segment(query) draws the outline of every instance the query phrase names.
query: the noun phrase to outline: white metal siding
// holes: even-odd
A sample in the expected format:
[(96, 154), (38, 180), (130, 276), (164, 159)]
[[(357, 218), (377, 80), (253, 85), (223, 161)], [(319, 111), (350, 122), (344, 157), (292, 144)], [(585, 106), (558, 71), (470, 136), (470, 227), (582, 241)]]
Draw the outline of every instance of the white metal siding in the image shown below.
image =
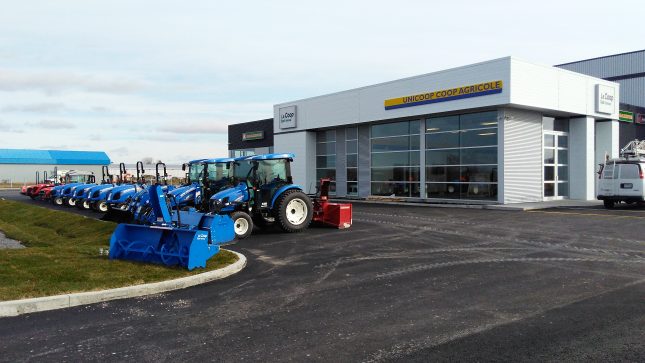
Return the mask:
[(590, 200), (594, 198), (595, 179), (594, 180), (595, 146), (595, 120), (590, 117), (581, 117), (579, 118), (571, 118), (569, 122), (569, 170), (570, 198), (581, 200)]
[(295, 154), (294, 161), (291, 165), (291, 170), (294, 183), (301, 185), (307, 194), (315, 192), (316, 154), (316, 132), (303, 132), (276, 134), (274, 137), (274, 147), (275, 153), (291, 153)]
[(502, 123), (504, 139), (502, 144), (504, 165), (503, 172), (503, 183), (498, 187), (503, 188), (504, 203), (533, 202), (542, 201), (542, 115), (537, 112), (512, 109), (504, 109)]
[(564, 111), (576, 114), (595, 116), (605, 118), (618, 119), (618, 102), (616, 102), (612, 115), (600, 114), (595, 111), (595, 85), (600, 84), (614, 88), (618, 97), (620, 84), (575, 73), (566, 70), (534, 64), (513, 58), (511, 62), (511, 105), (526, 106), (535, 109)]

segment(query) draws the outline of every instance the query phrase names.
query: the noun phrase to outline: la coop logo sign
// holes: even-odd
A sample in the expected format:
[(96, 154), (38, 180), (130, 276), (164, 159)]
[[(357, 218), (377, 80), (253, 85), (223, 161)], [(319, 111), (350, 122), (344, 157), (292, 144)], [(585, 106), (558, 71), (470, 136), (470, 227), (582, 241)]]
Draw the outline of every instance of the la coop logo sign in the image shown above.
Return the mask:
[(606, 114), (610, 114), (614, 113), (615, 109), (615, 88), (607, 85), (597, 84), (596, 87), (596, 112)]
[(279, 128), (282, 129), (294, 128), (297, 127), (297, 119), (296, 106), (290, 106), (284, 107), (279, 109)]

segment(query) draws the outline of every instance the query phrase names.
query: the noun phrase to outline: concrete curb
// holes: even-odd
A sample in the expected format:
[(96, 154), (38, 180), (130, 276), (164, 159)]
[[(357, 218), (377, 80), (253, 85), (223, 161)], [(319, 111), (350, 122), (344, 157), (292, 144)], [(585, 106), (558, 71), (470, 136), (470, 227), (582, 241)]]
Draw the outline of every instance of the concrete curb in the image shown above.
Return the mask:
[(0, 317), (5, 317), (43, 311), (59, 309), (113, 300), (136, 297), (181, 289), (225, 278), (239, 272), (246, 266), (247, 260), (245, 256), (234, 251), (226, 250), (238, 255), (238, 261), (224, 268), (195, 275), (166, 281), (98, 291), (75, 293), (52, 296), (0, 302)]

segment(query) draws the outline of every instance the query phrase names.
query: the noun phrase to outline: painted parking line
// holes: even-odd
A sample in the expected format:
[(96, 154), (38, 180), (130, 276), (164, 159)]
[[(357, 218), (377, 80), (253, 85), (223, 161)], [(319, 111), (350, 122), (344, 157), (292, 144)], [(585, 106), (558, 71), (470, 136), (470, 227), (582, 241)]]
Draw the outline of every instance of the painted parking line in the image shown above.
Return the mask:
[(566, 212), (556, 211), (549, 211), (531, 210), (525, 212), (530, 213), (535, 213), (552, 214), (565, 215), (584, 216), (603, 217), (607, 218), (640, 219), (645, 219), (645, 216), (640, 217), (638, 216), (615, 215), (611, 214), (591, 213)]
[(581, 207), (580, 208), (572, 207), (567, 207), (565, 208), (560, 207), (554, 209), (563, 210), (570, 210), (591, 211), (604, 211), (609, 213), (616, 212), (621, 212), (641, 214), (645, 216), (645, 210), (641, 209), (637, 210), (633, 209), (619, 209), (609, 210), (602, 208), (593, 209)]

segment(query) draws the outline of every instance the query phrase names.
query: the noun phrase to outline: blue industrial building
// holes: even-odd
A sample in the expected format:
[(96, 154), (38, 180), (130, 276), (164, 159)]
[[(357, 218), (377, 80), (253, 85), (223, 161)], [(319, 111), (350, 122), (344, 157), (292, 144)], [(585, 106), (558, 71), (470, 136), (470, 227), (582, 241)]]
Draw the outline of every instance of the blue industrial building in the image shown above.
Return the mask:
[(59, 173), (69, 170), (78, 170), (92, 172), (100, 178), (102, 166), (112, 163), (106, 153), (101, 151), (84, 151), (50, 150), (12, 149), (0, 149), (0, 183), (10, 183), (19, 184), (36, 182), (37, 178), (42, 180), (46, 173), (48, 177), (54, 176), (55, 172)]

